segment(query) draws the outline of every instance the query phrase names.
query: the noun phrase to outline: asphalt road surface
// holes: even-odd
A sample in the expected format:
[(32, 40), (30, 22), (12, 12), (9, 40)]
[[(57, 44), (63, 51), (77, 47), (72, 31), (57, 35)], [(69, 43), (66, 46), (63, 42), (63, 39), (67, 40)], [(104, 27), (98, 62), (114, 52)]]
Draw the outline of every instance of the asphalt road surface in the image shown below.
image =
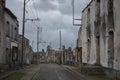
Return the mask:
[(34, 75), (32, 79), (33, 80), (83, 80), (79, 75), (62, 66), (54, 64), (42, 64), (41, 63), (40, 68)]

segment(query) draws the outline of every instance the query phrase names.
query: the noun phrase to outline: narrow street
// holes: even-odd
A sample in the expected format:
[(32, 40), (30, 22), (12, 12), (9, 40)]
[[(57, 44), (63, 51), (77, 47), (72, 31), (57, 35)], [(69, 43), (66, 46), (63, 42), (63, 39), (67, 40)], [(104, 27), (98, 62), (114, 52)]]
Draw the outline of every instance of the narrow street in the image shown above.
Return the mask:
[(120, 0), (0, 0), (0, 80), (120, 80)]
[(54, 64), (40, 64), (40, 69), (38, 70), (37, 71), (33, 76), (31, 80), (84, 80), (77, 74), (76, 74), (73, 72), (62, 66)]

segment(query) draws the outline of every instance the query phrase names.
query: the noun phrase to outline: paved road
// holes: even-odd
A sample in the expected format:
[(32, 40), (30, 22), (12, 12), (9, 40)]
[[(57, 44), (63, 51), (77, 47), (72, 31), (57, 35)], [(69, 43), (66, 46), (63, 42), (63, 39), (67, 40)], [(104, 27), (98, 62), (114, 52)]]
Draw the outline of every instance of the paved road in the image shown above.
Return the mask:
[(42, 64), (41, 63), (40, 68), (34, 75), (32, 80), (84, 80), (77, 74), (76, 74), (68, 69), (64, 67), (54, 64)]

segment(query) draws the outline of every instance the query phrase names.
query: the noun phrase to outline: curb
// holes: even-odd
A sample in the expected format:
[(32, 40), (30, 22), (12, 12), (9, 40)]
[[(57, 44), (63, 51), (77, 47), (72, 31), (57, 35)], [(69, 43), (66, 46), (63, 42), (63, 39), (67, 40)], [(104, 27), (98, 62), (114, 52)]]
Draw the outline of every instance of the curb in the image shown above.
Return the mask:
[(85, 76), (76, 71), (71, 69), (71, 68), (68, 67), (70, 66), (64, 66), (62, 67), (66, 68), (67, 71), (72, 72), (80, 76), (82, 80), (88, 80)]
[(32, 67), (30, 66), (26, 67), (28, 66), (24, 67), (23, 69), (15, 70), (7, 72), (6, 72), (0, 75), (0, 80), (3, 80), (10, 76), (14, 74), (18, 71), (23, 70), (27, 68)]

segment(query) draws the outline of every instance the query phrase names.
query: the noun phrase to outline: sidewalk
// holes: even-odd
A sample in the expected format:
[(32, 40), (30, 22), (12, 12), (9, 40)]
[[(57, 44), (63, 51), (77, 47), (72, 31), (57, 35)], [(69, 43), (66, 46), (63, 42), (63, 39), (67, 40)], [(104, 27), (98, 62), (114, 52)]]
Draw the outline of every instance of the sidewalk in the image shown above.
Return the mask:
[(63, 67), (64, 67), (70, 71), (74, 72), (74, 73), (79, 75), (79, 77), (80, 75), (83, 80), (111, 80), (109, 79), (104, 75), (86, 75), (88, 74), (85, 75), (81, 74), (79, 69), (80, 68), (71, 66), (63, 65)]
[(13, 70), (8, 71), (0, 74), (0, 80), (3, 80), (9, 76), (15, 74), (16, 72), (24, 70), (31, 67), (32, 66), (25, 66), (23, 69)]
[(38, 65), (33, 65), (33, 66), (24, 70), (20, 70), (25, 73), (26, 73), (26, 77), (25, 75), (21, 80), (32, 80), (32, 79), (36, 73), (36, 72), (40, 70), (40, 66)]
[(3, 80), (7, 77), (17, 72), (17, 70), (14, 70), (6, 72), (0, 74), (0, 80)]

